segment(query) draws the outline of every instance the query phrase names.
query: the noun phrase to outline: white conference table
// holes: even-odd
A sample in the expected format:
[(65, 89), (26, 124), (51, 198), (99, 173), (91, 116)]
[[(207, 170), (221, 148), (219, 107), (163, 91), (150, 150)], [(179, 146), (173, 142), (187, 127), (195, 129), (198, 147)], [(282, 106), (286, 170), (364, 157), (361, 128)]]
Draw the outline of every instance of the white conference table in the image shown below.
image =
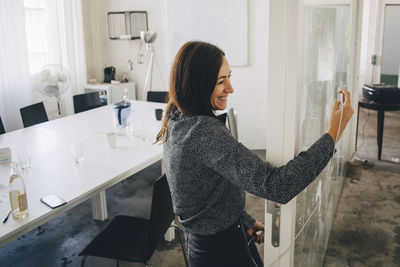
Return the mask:
[[(11, 147), (13, 155), (28, 146), (31, 153), (31, 168), (26, 172), (22, 173), (27, 191), (29, 214), (26, 218), (17, 220), (11, 215), (6, 223), (0, 222), (0, 247), (43, 224), (92, 197), (93, 219), (105, 220), (107, 216), (105, 190), (152, 164), (162, 159), (163, 155), (162, 145), (154, 144), (155, 137), (161, 126), (161, 121), (156, 121), (154, 109), (159, 108), (165, 109), (166, 104), (140, 101), (132, 101), (132, 112), (129, 120), (131, 124), (131, 135), (117, 135), (117, 148), (109, 148), (106, 133), (115, 131), (113, 110), (111, 105), (91, 110), (0, 135), (0, 147)], [(64, 205), (53, 210), (40, 202), (40, 198), (49, 194), (56, 194), (68, 202)], [(81, 141), (84, 145), (84, 164), (77, 164), (73, 161), (70, 144), (75, 141)], [(4, 191), (8, 186), (10, 167), (6, 165), (0, 165), (0, 186)]]

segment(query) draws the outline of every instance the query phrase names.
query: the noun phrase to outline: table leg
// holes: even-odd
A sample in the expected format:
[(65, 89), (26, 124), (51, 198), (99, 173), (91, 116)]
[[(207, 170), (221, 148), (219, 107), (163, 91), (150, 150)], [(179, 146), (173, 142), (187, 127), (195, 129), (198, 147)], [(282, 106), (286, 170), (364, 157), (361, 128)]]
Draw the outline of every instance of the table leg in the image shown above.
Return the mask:
[(107, 209), (106, 198), (105, 191), (103, 191), (93, 197), (92, 198), (92, 215), (93, 219), (103, 221), (107, 219), (108, 218)]
[(383, 135), (384, 121), (384, 110), (380, 109), (378, 111), (378, 131), (377, 135), (378, 153), (378, 160), (381, 160), (382, 148)]

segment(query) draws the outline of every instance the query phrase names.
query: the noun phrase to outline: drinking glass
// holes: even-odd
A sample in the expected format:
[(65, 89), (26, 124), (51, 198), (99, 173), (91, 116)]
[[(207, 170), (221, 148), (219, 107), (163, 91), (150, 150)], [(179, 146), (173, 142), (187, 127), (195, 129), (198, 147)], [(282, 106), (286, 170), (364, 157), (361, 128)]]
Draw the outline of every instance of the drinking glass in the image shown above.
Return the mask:
[(110, 132), (108, 133), (107, 134), (107, 138), (108, 144), (110, 148), (116, 148), (117, 140), (117, 134), (114, 132)]
[(29, 147), (25, 147), (23, 150), (19, 151), (18, 156), (18, 161), (20, 166), (22, 170), (26, 170), (30, 168), (31, 166), (31, 155)]
[(155, 112), (156, 120), (160, 121), (162, 119), (162, 115), (163, 111), (162, 109), (155, 109)]
[(72, 143), (71, 144), (71, 148), (72, 156), (76, 164), (82, 164), (84, 160), (84, 144), (81, 142), (74, 142)]

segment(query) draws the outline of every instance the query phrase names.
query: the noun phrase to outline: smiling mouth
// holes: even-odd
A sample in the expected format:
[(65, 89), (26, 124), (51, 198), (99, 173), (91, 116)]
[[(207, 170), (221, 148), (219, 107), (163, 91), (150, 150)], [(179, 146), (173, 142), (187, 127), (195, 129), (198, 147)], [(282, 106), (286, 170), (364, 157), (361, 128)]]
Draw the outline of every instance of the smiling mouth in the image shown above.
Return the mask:
[(227, 101), (228, 97), (226, 96), (224, 97), (218, 97), (218, 100), (223, 101)]

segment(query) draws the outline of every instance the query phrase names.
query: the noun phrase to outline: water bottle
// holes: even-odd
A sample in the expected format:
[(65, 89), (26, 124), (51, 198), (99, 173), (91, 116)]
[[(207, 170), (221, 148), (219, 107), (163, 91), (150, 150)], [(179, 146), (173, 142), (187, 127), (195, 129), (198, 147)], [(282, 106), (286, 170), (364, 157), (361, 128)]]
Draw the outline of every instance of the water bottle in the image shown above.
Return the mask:
[(26, 188), (23, 180), (19, 172), (17, 163), (11, 163), (11, 173), (9, 181), (9, 193), (11, 209), (12, 214), (15, 219), (20, 219), (26, 217), (28, 214), (28, 204), (27, 199)]

